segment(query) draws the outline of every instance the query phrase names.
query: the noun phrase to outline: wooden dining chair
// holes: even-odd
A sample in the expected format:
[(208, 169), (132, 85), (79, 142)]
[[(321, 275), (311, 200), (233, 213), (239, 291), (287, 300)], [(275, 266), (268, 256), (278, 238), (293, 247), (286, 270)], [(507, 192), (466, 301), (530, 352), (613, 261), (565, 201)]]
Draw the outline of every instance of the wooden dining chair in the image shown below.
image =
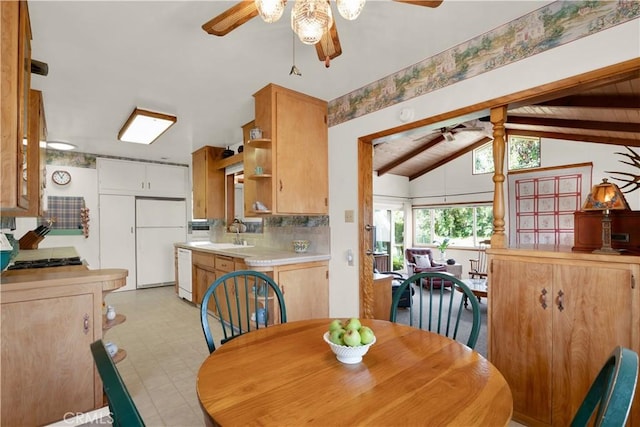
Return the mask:
[(108, 353), (101, 339), (92, 343), (90, 347), (94, 360), (96, 366), (103, 383), (103, 390), (107, 397), (111, 417), (112, 425), (117, 426), (136, 427), (145, 425), (138, 411), (136, 406), (127, 389), (111, 357)]
[(209, 287), (203, 297), (200, 310), (201, 322), (207, 345), (211, 354), (216, 350), (213, 334), (209, 324), (209, 315), (213, 315), (220, 323), (223, 336), (219, 342), (223, 344), (228, 341), (247, 332), (276, 323), (286, 323), (286, 309), (284, 297), (279, 287), (272, 278), (261, 272), (249, 270), (240, 270), (228, 273), (216, 279)]
[(487, 278), (487, 263), (486, 250), (492, 241), (488, 240), (484, 240), (479, 243), (478, 253), (476, 259), (469, 259), (470, 263), (469, 278)]
[(596, 413), (593, 423), (594, 427), (623, 427), (626, 423), (634, 397), (638, 376), (638, 353), (618, 345), (607, 360), (592, 384), (581, 405), (578, 409), (571, 424), (571, 427), (581, 427), (589, 425), (595, 411)]
[[(390, 322), (406, 323), (411, 326), (437, 333), (461, 342), (473, 349), (477, 342), (481, 324), (479, 303), (477, 299), (469, 288), (460, 280), (448, 273), (438, 272), (425, 272), (416, 274), (404, 280), (394, 295), (391, 303)], [(399, 311), (399, 303), (404, 292), (411, 287), (416, 290), (408, 309)], [(445, 280), (453, 282), (451, 288), (433, 286), (433, 282), (441, 282)], [(463, 308), (463, 295), (466, 295), (472, 310)]]

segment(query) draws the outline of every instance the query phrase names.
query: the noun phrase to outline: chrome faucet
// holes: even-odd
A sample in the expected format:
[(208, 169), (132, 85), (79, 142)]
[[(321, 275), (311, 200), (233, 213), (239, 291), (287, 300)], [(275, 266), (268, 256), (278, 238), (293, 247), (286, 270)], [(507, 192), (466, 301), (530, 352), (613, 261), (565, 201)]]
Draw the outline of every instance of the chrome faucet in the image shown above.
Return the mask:
[(234, 244), (238, 245), (242, 245), (243, 243), (241, 239), (240, 240), (239, 231), (240, 233), (239, 228), (240, 227), (236, 227), (236, 236), (234, 242)]

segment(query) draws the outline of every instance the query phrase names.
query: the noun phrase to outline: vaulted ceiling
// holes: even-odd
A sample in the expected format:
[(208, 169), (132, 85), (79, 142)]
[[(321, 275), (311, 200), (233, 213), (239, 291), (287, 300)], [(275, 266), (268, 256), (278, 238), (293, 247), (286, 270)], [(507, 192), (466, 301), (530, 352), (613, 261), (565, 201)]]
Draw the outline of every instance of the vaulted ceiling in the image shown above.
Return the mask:
[[(618, 78), (585, 85), (540, 99), (533, 99), (521, 105), (510, 105), (505, 126), (507, 133), (525, 136), (536, 136), (545, 138), (610, 144), (640, 148), (640, 72), (636, 72)], [(412, 180), (492, 140), (492, 126), (488, 119), (488, 111), (481, 111), (464, 118), (465, 121), (425, 126), (374, 139), (374, 170), (380, 175), (388, 173), (407, 177)]]

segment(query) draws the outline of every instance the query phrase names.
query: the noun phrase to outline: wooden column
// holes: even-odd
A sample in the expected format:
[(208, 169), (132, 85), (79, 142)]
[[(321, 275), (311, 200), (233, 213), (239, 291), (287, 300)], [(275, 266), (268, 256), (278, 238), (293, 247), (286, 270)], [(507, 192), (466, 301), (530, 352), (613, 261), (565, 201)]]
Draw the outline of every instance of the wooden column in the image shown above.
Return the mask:
[(493, 212), (493, 233), (491, 239), (491, 244), (492, 248), (506, 248), (508, 245), (507, 235), (505, 233), (505, 223), (504, 219), (505, 215), (504, 183), (505, 179), (504, 170), (505, 148), (506, 144), (505, 137), (505, 129), (504, 125), (507, 115), (507, 106), (492, 108), (490, 114), (490, 120), (493, 125), (493, 156), (495, 172), (493, 177), (494, 187)]
[[(358, 220), (360, 229), (359, 236), (359, 248), (360, 290), (360, 317), (370, 319), (374, 317), (374, 298), (373, 271), (373, 251), (371, 230), (366, 230), (367, 225), (373, 224), (373, 177), (371, 173), (364, 173), (359, 176), (360, 181), (358, 199), (359, 212), (358, 213)], [(369, 171), (373, 170), (373, 147), (371, 143), (360, 140), (358, 142), (358, 154), (359, 162), (358, 167), (360, 171)]]

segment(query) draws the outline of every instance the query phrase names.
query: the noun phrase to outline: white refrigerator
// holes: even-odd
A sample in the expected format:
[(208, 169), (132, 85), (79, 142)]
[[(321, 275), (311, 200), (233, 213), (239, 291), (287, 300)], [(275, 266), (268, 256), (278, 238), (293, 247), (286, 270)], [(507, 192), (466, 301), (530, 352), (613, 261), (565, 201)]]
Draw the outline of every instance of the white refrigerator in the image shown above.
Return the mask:
[(175, 283), (175, 262), (174, 243), (186, 242), (187, 216), (185, 199), (136, 198), (136, 230), (137, 288), (168, 285)]

